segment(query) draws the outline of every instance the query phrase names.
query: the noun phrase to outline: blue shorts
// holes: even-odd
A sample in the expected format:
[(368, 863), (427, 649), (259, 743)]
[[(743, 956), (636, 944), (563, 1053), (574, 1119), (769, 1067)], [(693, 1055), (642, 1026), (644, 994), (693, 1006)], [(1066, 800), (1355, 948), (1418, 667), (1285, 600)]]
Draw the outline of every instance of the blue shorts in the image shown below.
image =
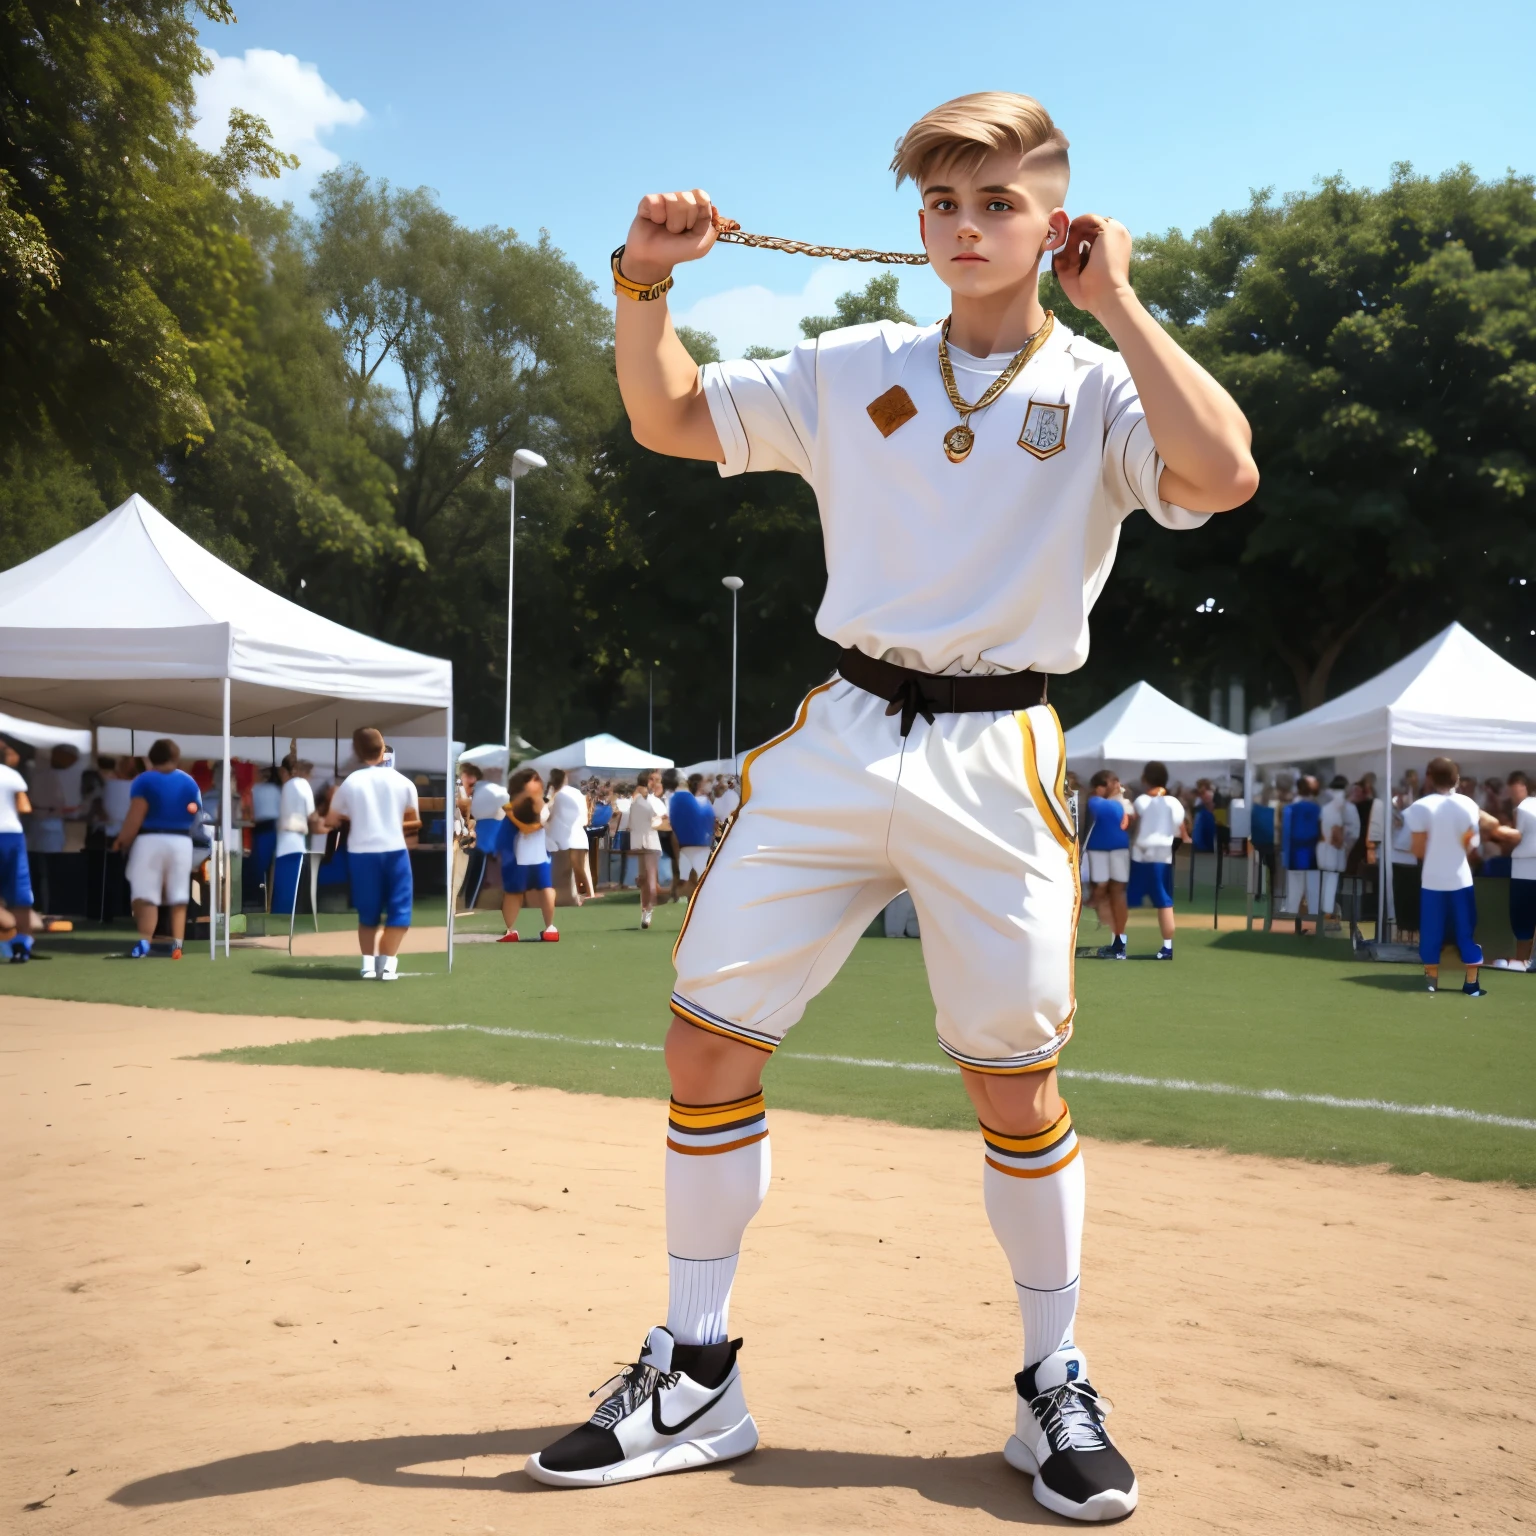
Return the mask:
[(405, 848), (378, 853), (361, 853), (349, 850), (351, 892), (360, 926), (409, 927), (412, 914), (413, 884), (409, 853)]
[(1512, 879), (1509, 888), (1509, 906), (1510, 922), (1514, 938), (1520, 942), (1528, 942), (1536, 937), (1536, 879)]
[(1484, 953), (1475, 940), (1477, 917), (1474, 889), (1471, 885), (1452, 891), (1422, 889), (1420, 896), (1420, 959), (1425, 966), (1438, 966), (1449, 930), (1454, 938), (1461, 962), (1466, 966), (1481, 965)]
[(552, 860), (546, 860), (539, 864), (523, 864), (509, 863), (503, 857), (501, 873), (504, 892), (516, 894), (524, 894), (530, 891), (553, 889)]
[(0, 897), (10, 907), (32, 907), (33, 893), (30, 878), (30, 872), (24, 832), (0, 832)]
[(1130, 878), (1127, 889), (1127, 903), (1130, 908), (1140, 907), (1144, 899), (1150, 898), (1153, 907), (1158, 909), (1171, 908), (1173, 903), (1172, 863), (1133, 862), (1130, 867)]

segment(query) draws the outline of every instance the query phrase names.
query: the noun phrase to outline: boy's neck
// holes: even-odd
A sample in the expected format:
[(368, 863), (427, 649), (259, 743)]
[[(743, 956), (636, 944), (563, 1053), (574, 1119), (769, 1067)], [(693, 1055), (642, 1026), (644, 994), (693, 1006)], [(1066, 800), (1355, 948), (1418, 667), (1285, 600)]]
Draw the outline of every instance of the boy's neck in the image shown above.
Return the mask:
[(948, 344), (970, 355), (980, 357), (1020, 351), (1045, 322), (1045, 313), (1038, 296), (1038, 270), (1037, 266), (1015, 287), (998, 293), (979, 297), (953, 295)]

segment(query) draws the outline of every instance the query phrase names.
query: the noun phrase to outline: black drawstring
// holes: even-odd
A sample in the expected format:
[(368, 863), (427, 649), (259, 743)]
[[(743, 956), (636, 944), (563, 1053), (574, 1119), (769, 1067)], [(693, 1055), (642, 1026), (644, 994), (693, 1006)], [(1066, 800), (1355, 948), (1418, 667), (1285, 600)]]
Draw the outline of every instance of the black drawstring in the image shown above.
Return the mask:
[(933, 725), (935, 717), (920, 682), (916, 678), (906, 677), (899, 685), (885, 712), (887, 716), (901, 714), (901, 738), (907, 737), (917, 716), (921, 714), (927, 724)]

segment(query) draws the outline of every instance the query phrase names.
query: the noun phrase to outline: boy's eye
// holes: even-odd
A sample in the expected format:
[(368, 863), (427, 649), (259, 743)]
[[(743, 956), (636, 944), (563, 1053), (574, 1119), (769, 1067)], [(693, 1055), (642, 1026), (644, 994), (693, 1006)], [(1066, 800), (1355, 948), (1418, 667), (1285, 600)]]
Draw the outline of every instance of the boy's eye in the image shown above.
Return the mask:
[(945, 212), (954, 210), (957, 206), (952, 199), (940, 198), (935, 200), (933, 207), (934, 211), (938, 211)]
[(995, 199), (988, 202), (986, 206), (986, 211), (991, 212), (1003, 212), (1011, 210), (1011, 204), (1003, 200)]

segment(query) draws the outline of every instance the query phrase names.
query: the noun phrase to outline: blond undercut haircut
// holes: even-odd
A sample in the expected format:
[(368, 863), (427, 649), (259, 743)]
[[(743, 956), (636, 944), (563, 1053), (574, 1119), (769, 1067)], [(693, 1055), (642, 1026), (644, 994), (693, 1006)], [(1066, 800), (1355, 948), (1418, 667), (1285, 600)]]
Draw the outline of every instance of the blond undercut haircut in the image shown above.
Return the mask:
[(1069, 174), (1068, 139), (1056, 126), (1047, 110), (1031, 96), (1006, 92), (979, 92), (956, 98), (933, 109), (917, 120), (897, 143), (891, 166), (899, 186), (908, 179), (921, 190), (927, 173), (942, 170), (970, 176), (991, 153), (1014, 149), (1023, 161), (1028, 156), (1030, 172), (1050, 172), (1064, 198)]

